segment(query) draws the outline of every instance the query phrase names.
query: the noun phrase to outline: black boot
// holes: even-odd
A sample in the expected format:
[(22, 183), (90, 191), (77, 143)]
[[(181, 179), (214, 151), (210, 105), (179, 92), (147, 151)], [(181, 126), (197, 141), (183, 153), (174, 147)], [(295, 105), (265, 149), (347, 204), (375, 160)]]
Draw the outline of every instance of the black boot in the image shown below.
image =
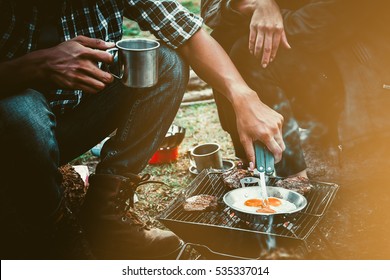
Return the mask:
[(68, 260), (83, 259), (96, 259), (92, 252), (88, 241), (85, 233), (79, 221), (75, 216), (69, 209), (68, 207), (64, 207), (62, 216), (59, 221), (56, 222), (54, 228), (52, 236), (51, 234), (52, 247), (55, 250), (53, 255), (53, 259), (64, 259)]
[(79, 223), (75, 217), (62, 201), (56, 211), (47, 219), (39, 219), (31, 214), (29, 222), (21, 219), (8, 222), (6, 228), (1, 231), (1, 247), (0, 254), (2, 259), (95, 259), (89, 248), (89, 244)]
[(91, 175), (89, 181), (90, 185), (81, 210), (81, 219), (93, 252), (98, 259), (164, 259), (175, 258), (182, 244), (180, 240), (173, 232), (156, 229), (150, 229), (139, 219), (133, 210), (133, 199), (135, 191), (138, 186), (147, 182), (148, 177), (140, 177), (136, 175), (130, 174), (126, 177), (122, 176), (103, 174)]

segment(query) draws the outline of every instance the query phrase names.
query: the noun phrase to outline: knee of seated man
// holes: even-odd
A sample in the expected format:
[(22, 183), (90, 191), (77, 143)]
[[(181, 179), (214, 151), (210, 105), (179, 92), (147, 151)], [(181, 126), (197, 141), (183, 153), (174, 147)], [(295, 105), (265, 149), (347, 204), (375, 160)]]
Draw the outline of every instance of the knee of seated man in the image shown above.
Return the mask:
[(54, 137), (55, 117), (49, 108), (43, 95), (35, 90), (29, 89), (17, 94), (6, 98), (0, 101), (0, 118), (2, 121), (0, 124), (0, 133), (8, 137), (14, 142), (19, 140), (25, 142), (29, 141), (30, 145), (40, 141), (47, 142), (44, 144), (49, 144), (48, 140)]
[(189, 77), (189, 66), (181, 57), (177, 52), (163, 45), (160, 47), (159, 58), (159, 79), (171, 81), (176, 85), (183, 88), (187, 85)]

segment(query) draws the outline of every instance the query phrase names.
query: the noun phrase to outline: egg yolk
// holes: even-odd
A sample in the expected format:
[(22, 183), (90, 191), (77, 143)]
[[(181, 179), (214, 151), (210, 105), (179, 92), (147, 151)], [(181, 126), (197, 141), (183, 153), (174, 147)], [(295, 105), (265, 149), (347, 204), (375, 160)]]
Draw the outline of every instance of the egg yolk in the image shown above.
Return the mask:
[(269, 197), (271, 198), (268, 198), (269, 205), (274, 206), (276, 207), (281, 205), (281, 201), (278, 199), (274, 197)]
[[(264, 207), (263, 202), (261, 199), (249, 199), (244, 202), (244, 203), (246, 206), (253, 207)], [(281, 201), (277, 198), (273, 197), (269, 197), (268, 200), (269, 205), (272, 206), (277, 207), (281, 205)]]
[(249, 199), (244, 202), (244, 203), (246, 206), (253, 207), (262, 207), (263, 205), (263, 204), (262, 200), (258, 199)]
[(258, 213), (265, 213), (269, 214), (276, 213), (276, 211), (270, 208), (268, 207), (270, 206), (266, 207), (260, 208), (255, 211)]

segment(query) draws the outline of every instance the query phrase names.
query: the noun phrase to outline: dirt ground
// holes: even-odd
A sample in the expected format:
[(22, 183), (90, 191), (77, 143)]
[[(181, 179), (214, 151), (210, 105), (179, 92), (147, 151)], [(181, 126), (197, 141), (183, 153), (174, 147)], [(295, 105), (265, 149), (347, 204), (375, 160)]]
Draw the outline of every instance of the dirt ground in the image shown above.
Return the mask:
[[(390, 219), (388, 215), (390, 200), (390, 152), (387, 146), (388, 141), (382, 140), (357, 147), (350, 151), (340, 152), (337, 147), (328, 149), (309, 142), (304, 145), (305, 156), (308, 166), (308, 172), (312, 180), (337, 183), (340, 187), (335, 199), (329, 210), (318, 227), (329, 242), (329, 248), (321, 248), (313, 258), (328, 259), (336, 258), (345, 259), (390, 259)], [(140, 190), (141, 201), (138, 205), (140, 211), (151, 216), (147, 221), (152, 225), (162, 227), (152, 218), (166, 207), (169, 201), (190, 182), (194, 178), (188, 171), (189, 164), (184, 155), (194, 144), (207, 141), (216, 141), (222, 144), (226, 158), (232, 159), (234, 155), (227, 135), (223, 133), (216, 122), (216, 112), (209, 113), (216, 108), (205, 106), (204, 111), (201, 104), (201, 110), (195, 109), (196, 115), (191, 116), (184, 108), (180, 110), (176, 121), (187, 128), (187, 135), (180, 149), (180, 156), (177, 163), (169, 164), (165, 166), (148, 166), (144, 171), (152, 174), (156, 178), (168, 182), (172, 187), (163, 189), (152, 185)], [(203, 95), (204, 99), (210, 98), (210, 90), (201, 91), (202, 89), (193, 96), (190, 92), (186, 97), (189, 102), (198, 100)], [(198, 131), (204, 127), (209, 127), (214, 133), (205, 134)], [(86, 162), (93, 169), (97, 159), (89, 158)], [(146, 199), (145, 193), (155, 192)], [(199, 85), (195, 85), (194, 89), (199, 91)], [(185, 115), (182, 120), (179, 115)], [(190, 123), (197, 122), (196, 126)], [(314, 240), (317, 235), (313, 234)]]
[(390, 259), (390, 218), (388, 214), (390, 199), (389, 179), (390, 155), (386, 140), (371, 141), (371, 142), (338, 154), (334, 151), (329, 153), (314, 146), (308, 146), (304, 147), (311, 177), (312, 180), (337, 183), (340, 187), (335, 199), (328, 212), (320, 223), (319, 228), (329, 242), (329, 246), (320, 250), (315, 258), (336, 259)]
[[(337, 183), (340, 187), (335, 199), (315, 231), (310, 235), (309, 240), (314, 246), (314, 250), (308, 258), (315, 259), (390, 259), (390, 220), (388, 213), (390, 202), (390, 178), (388, 174), (390, 170), (390, 153), (385, 140), (368, 143), (347, 151), (340, 151), (337, 147), (325, 148), (312, 141), (304, 142), (303, 147), (311, 180), (326, 182)], [(187, 150), (198, 143), (207, 142), (217, 142), (221, 144), (225, 159), (234, 159), (234, 153), (228, 135), (220, 129), (215, 106), (212, 102), (201, 105), (182, 106), (174, 122), (187, 128), (186, 136), (181, 145), (179, 158), (177, 162), (161, 165), (148, 165), (143, 173), (151, 173), (154, 179), (163, 181), (169, 185), (165, 186), (152, 184), (144, 186), (138, 190), (139, 201), (135, 206), (148, 225), (164, 228), (155, 218), (195, 177), (189, 173), (189, 161), (185, 154)], [(96, 157), (84, 156), (76, 163), (87, 164), (92, 172), (98, 161)], [(325, 237), (326, 241), (317, 246), (319, 236)], [(208, 127), (208, 132), (202, 132), (204, 127)], [(321, 236), (315, 232), (320, 230)]]

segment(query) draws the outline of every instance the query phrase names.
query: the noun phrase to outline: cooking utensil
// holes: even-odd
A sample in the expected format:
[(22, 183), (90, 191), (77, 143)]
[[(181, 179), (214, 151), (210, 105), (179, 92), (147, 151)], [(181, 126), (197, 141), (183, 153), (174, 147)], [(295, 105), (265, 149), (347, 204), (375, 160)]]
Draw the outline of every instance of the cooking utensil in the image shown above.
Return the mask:
[(268, 196), (265, 179), (265, 172), (259, 172), (256, 168), (254, 171), (254, 175), (258, 175), (260, 179), (260, 187), (261, 195), (264, 205), (269, 205)]
[[(264, 240), (270, 235), (276, 238), (277, 246), (303, 246), (309, 251), (316, 246), (310, 243), (319, 239), (317, 235), (313, 233), (334, 199), (339, 188), (336, 184), (311, 181), (312, 189), (306, 196), (307, 204), (305, 208), (298, 212), (286, 215), (277, 215), (278, 219), (274, 219), (273, 223), (253, 224), (239, 218), (229, 206), (221, 207), (214, 211), (196, 213), (184, 211), (183, 204), (186, 198), (200, 194), (214, 195), (220, 199), (231, 189), (224, 184), (223, 173), (210, 170), (204, 170), (198, 175), (183, 192), (179, 194), (159, 216), (158, 220), (175, 233), (186, 242), (204, 245), (216, 252), (250, 258), (258, 258), (264, 247)], [(268, 177), (267, 186), (273, 186), (282, 178), (274, 177)], [(319, 229), (315, 232), (320, 234)]]
[(265, 182), (265, 175), (269, 175), (267, 176), (273, 175), (274, 171), (274, 158), (272, 154), (265, 145), (257, 141), (254, 144), (255, 153), (256, 161), (256, 170), (254, 170), (254, 174), (259, 176), (260, 180), (260, 190), (262, 194), (262, 198), (264, 205), (269, 205), (267, 190)]
[(286, 189), (278, 187), (273, 187), (267, 186), (266, 188), (269, 196), (282, 199), (293, 204), (295, 207), (295, 209), (289, 210), (285, 210), (275, 213), (271, 214), (267, 213), (260, 213), (256, 212), (256, 208), (251, 209), (243, 207), (243, 202), (248, 199), (257, 198), (261, 198), (261, 187), (251, 187), (241, 188), (230, 191), (223, 196), (223, 200), (225, 204), (231, 208), (237, 216), (244, 220), (254, 224), (264, 223), (271, 216), (285, 215), (295, 213), (300, 211), (307, 206), (307, 202), (306, 198), (302, 195), (296, 192)]
[(172, 124), (167, 132), (163, 141), (158, 150), (154, 154), (149, 161), (149, 164), (159, 164), (168, 163), (176, 161), (179, 155), (179, 146), (183, 140), (185, 136), (186, 129), (182, 127)]
[(242, 188), (251, 186), (252, 187), (258, 187), (260, 188), (261, 196), (264, 205), (268, 205), (268, 195), (266, 189), (265, 175), (264, 172), (260, 172), (256, 169), (254, 169), (253, 172), (254, 177), (245, 177), (240, 180), (240, 184)]
[(254, 143), (255, 154), (256, 160), (256, 167), (259, 172), (263, 172), (267, 175), (269, 176), (273, 175), (274, 171), (274, 159), (273, 154), (269, 151), (267, 147), (261, 143), (257, 141), (255, 142)]
[(160, 145), (160, 149), (171, 149), (180, 145), (184, 138), (185, 137), (186, 129), (183, 127), (172, 124), (166, 134), (162, 144)]
[(240, 182), (242, 188), (246, 187), (255, 186), (259, 187), (260, 185), (260, 178), (258, 177), (245, 177), (241, 179)]
[[(227, 172), (231, 170), (235, 167), (235, 163), (233, 161), (229, 160), (227, 160), (223, 159), (223, 169), (216, 171)], [(191, 165), (190, 165), (189, 169), (190, 173), (194, 175), (198, 175), (200, 173), (195, 166)]]

